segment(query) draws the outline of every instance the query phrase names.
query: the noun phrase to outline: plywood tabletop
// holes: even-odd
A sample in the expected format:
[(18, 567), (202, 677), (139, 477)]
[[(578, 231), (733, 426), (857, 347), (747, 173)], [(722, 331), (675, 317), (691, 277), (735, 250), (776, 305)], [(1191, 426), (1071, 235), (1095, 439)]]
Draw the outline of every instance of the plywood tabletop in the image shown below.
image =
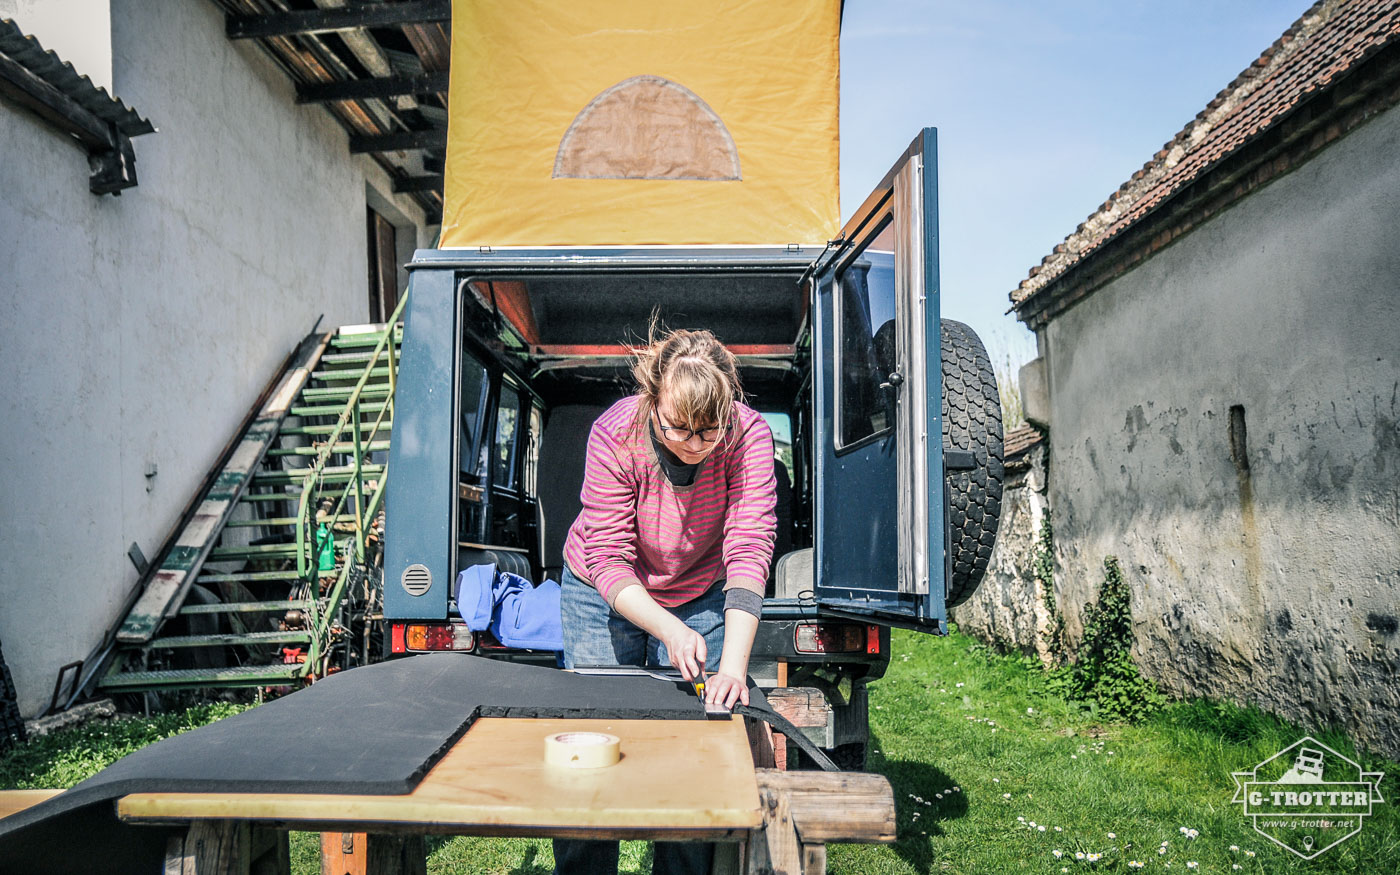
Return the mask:
[(0, 791), (0, 819), (27, 809), (62, 793), (62, 789), (37, 789), (35, 790), (14, 790)]
[[(132, 822), (165, 823), (209, 818), (271, 820), (292, 828), (339, 829), (347, 832), (403, 830), (495, 834), (572, 834), (579, 831), (625, 837), (650, 832), (734, 833), (758, 827), (762, 821), (752, 759), (742, 719), (703, 721), (485, 718), (479, 719), (409, 795), (141, 793), (119, 799), (118, 815)], [(549, 765), (544, 760), (545, 736), (568, 731), (606, 732), (621, 738), (621, 759), (616, 765), (596, 770), (567, 769)]]

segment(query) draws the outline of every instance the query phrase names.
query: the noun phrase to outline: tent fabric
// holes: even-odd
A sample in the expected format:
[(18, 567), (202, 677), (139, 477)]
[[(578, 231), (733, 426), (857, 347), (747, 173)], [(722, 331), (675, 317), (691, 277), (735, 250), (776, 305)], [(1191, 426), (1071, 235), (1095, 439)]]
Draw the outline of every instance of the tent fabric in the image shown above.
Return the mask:
[(840, 0), (716, 0), (699, 6), (672, 0), (454, 0), (449, 129), (441, 247), (494, 246), (741, 245), (825, 244), (838, 230), (838, 121)]

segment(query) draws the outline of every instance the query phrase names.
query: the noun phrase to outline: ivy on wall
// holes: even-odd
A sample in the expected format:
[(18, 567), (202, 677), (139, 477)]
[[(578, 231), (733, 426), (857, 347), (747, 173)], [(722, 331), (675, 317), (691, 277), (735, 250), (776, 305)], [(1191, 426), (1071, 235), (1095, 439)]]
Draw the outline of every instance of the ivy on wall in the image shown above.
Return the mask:
[(1052, 670), (1052, 686), (1096, 716), (1106, 719), (1133, 722), (1143, 719), (1161, 708), (1166, 700), (1151, 680), (1143, 676), (1131, 657), (1132, 635), (1132, 620), (1129, 589), (1115, 556), (1106, 556), (1103, 563), (1105, 576), (1096, 601), (1085, 606), (1083, 613), (1084, 634), (1069, 663)]

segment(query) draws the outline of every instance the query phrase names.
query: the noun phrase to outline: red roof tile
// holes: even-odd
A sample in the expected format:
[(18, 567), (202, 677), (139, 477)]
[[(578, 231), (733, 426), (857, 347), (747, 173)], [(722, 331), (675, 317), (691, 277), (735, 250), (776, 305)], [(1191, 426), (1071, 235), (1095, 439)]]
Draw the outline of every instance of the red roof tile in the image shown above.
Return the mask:
[(1251, 65), (1213, 99), (1201, 113), (1157, 153), (1024, 279), (1010, 297), (1016, 309), (1087, 256), (1122, 233), (1155, 207), (1199, 177), (1205, 171), (1287, 115), (1305, 97), (1329, 87), (1337, 77), (1390, 42), (1400, 39), (1400, 4), (1394, 0), (1319, 0)]
[(1024, 424), (1014, 429), (1006, 432), (1003, 439), (1003, 458), (1008, 461), (1027, 450), (1043, 439), (1043, 433), (1030, 424)]

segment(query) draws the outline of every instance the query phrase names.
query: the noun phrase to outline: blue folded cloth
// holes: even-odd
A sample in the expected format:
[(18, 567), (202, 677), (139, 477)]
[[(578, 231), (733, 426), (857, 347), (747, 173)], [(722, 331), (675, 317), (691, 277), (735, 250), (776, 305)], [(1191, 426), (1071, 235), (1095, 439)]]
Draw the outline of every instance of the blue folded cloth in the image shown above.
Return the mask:
[(535, 587), (526, 578), (508, 572), (498, 571), (494, 564), (480, 564), (461, 571), (457, 580), (456, 597), (460, 613), (470, 629), (477, 631), (489, 630), (503, 645), (522, 649), (559, 651), (563, 649), (560, 609), (561, 588), (557, 582), (548, 579)]

